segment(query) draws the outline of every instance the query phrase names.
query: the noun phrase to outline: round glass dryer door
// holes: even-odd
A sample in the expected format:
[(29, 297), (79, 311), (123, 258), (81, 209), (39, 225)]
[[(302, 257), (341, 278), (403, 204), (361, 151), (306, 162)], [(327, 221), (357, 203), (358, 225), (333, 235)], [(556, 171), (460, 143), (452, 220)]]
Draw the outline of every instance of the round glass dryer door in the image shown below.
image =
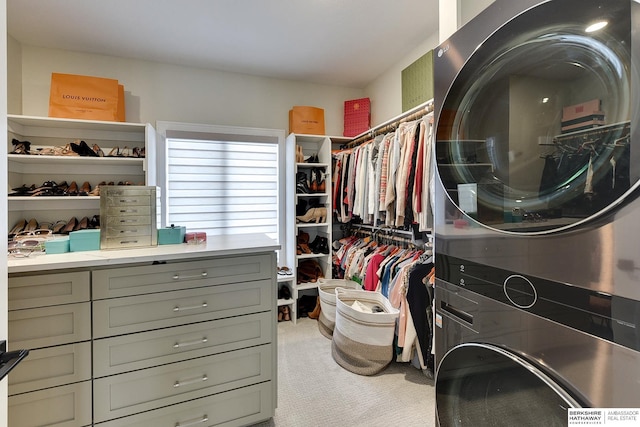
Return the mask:
[(582, 406), (567, 392), (542, 371), (520, 358), (496, 346), (476, 343), (466, 343), (453, 348), (443, 358), (438, 368), (436, 379), (436, 403), (437, 417), (440, 427), (477, 426), (505, 427), (518, 426), (530, 426), (561, 427), (567, 424), (568, 409)]
[(631, 0), (554, 0), (543, 2), (509, 21), (484, 41), (478, 40), (479, 46), (462, 66), (443, 101), (437, 124), (436, 153), (439, 176), (451, 200), (468, 216), (491, 228), (510, 233), (540, 234), (567, 229), (604, 213), (620, 203), (638, 184), (637, 164), (640, 160), (631, 143), (632, 127), (638, 120), (632, 117), (632, 105), (638, 105), (638, 97), (631, 84), (637, 82), (637, 64), (633, 64), (631, 36)]

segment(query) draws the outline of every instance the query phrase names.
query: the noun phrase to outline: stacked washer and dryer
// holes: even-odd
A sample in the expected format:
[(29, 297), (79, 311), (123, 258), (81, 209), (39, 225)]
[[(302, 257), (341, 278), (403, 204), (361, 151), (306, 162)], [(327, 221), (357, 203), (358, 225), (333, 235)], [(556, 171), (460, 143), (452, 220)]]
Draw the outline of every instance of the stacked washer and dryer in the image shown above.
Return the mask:
[(437, 423), (441, 426), (567, 426), (568, 408), (640, 408), (640, 33), (640, 3), (634, 0), (497, 0), (434, 50), (434, 61), (437, 170), (435, 232), (436, 292), (436, 391)]

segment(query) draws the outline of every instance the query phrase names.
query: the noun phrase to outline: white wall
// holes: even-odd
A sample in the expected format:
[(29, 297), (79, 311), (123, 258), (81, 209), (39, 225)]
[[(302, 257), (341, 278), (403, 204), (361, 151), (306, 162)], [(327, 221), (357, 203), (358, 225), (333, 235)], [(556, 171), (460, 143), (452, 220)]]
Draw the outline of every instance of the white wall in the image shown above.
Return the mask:
[(395, 64), (364, 89), (366, 97), (369, 97), (371, 101), (371, 122), (372, 126), (382, 123), (399, 115), (402, 113), (402, 93), (401, 74), (403, 69), (410, 65), (438, 44), (437, 28), (432, 35), (419, 46), (413, 50), (399, 62)]
[(364, 97), (362, 89), (322, 85), (260, 77), (137, 60), (42, 48), (22, 45), (22, 111), (13, 113), (28, 115), (47, 116), (51, 72), (56, 72), (99, 76), (117, 79), (125, 86), (126, 118), (129, 122), (148, 122), (153, 124), (158, 120), (224, 125), (284, 129), (288, 134), (288, 111), (294, 105), (311, 105), (325, 109), (326, 134), (340, 136), (343, 132), (343, 116), (344, 100)]
[[(402, 114), (402, 96), (401, 71), (440, 43), (438, 28), (434, 28), (432, 34), (420, 45), (364, 88), (365, 96), (371, 98), (371, 124), (374, 126)], [(444, 0), (440, 2), (440, 7), (447, 6), (451, 8), (450, 12), (456, 15), (458, 28), (474, 17), (496, 0), (457, 0), (453, 2), (449, 0)], [(447, 11), (442, 11), (439, 17), (448, 16)]]

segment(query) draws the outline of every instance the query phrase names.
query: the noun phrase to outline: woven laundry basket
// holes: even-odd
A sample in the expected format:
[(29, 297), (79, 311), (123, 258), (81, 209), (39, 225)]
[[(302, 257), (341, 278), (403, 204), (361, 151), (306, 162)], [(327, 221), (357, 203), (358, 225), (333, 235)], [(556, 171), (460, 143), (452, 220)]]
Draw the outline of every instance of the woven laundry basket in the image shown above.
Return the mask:
[(336, 298), (335, 289), (339, 287), (347, 289), (361, 289), (361, 285), (354, 281), (343, 279), (326, 279), (322, 278), (318, 280), (318, 291), (320, 300), (321, 310), (318, 320), (318, 325), (320, 333), (331, 340), (332, 338), (335, 323), (336, 303)]
[[(332, 340), (332, 356), (339, 365), (352, 372), (362, 375), (374, 375), (383, 370), (393, 360), (393, 344), (396, 321), (400, 311), (392, 307), (388, 299), (380, 293), (370, 291), (346, 289), (337, 287), (335, 291), (336, 295), (336, 312), (335, 325)], [(366, 313), (352, 307), (355, 301), (367, 307), (378, 307), (382, 312)]]

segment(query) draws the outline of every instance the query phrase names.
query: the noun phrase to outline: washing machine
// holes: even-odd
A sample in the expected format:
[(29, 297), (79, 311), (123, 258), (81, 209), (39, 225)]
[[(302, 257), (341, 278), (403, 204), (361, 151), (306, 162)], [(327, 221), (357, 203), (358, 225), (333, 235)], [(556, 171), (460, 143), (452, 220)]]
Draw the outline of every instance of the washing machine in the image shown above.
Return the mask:
[(640, 4), (633, 0), (497, 0), (434, 50), (434, 103), (436, 123), (435, 253), (436, 275), (435, 310), (436, 418), (440, 426), (566, 425), (569, 408), (640, 408), (640, 76)]

